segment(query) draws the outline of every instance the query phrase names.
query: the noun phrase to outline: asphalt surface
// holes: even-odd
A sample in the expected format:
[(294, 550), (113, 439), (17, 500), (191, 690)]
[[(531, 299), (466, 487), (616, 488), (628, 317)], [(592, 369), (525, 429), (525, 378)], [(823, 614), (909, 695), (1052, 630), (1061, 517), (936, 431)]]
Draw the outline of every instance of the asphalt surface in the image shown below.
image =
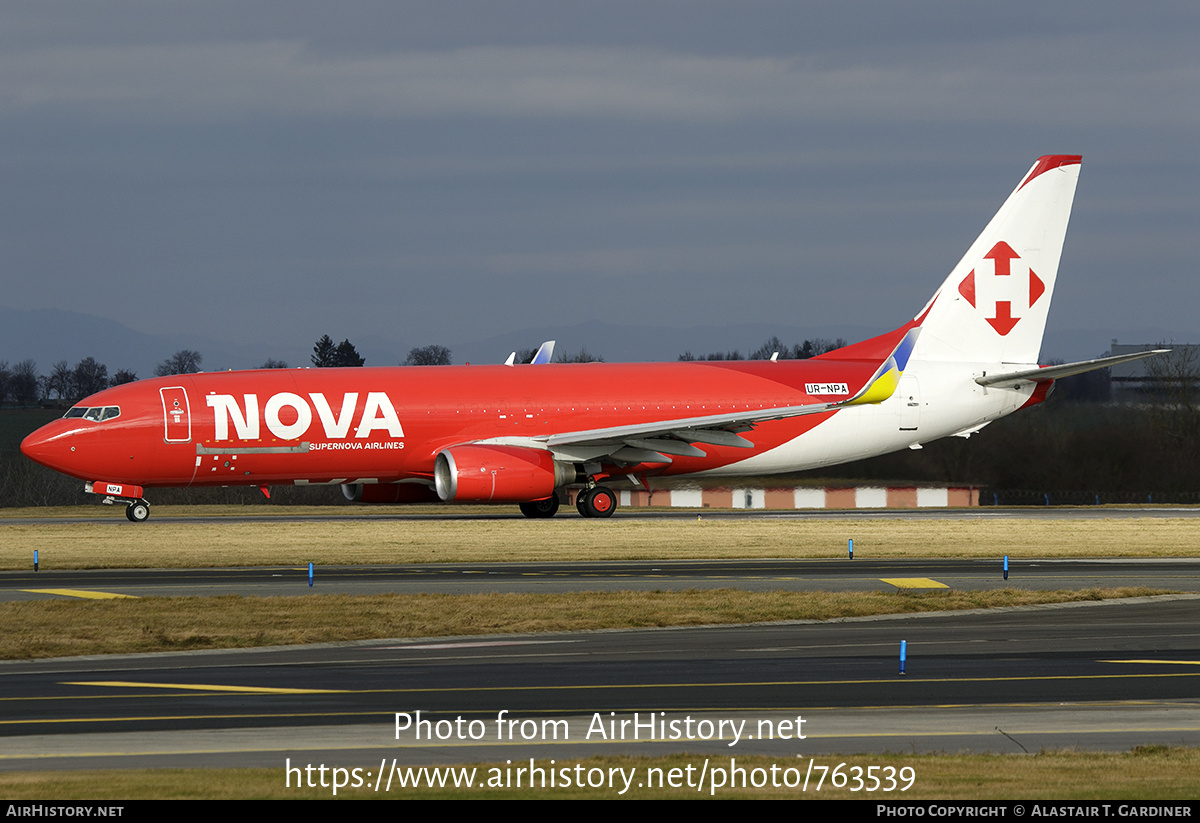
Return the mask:
[[(814, 623), (373, 642), (257, 650), (104, 657), (0, 664), (0, 769), (252, 765), (282, 768), (286, 761), (377, 769), (379, 764), (453, 763), (495, 759), (568, 758), (594, 753), (653, 754), (668, 750), (713, 755), (769, 754), (786, 760), (800, 754), (959, 751), (1017, 752), (1060, 747), (1123, 749), (1142, 743), (1200, 744), (1200, 597), (1186, 595), (1128, 601)], [(635, 711), (640, 721), (677, 724), (653, 730), (633, 740)], [(415, 721), (397, 739), (397, 711)], [(905, 641), (906, 674), (899, 674), (900, 641)], [(416, 711), (430, 723), (418, 741)], [(736, 741), (732, 731), (739, 720), (747, 721)], [(565, 728), (542, 722), (567, 720)]]
[(537, 592), (714, 589), (817, 591), (893, 591), (900, 588), (994, 589), (1008, 587), (1045, 590), (1127, 586), (1200, 593), (1200, 558), (1162, 559), (1039, 560), (1026, 558), (1010, 562), (1006, 581), (1001, 557), (987, 560), (928, 559), (924, 560), (868, 560), (813, 560), (618, 561), (567, 563), (468, 563), (380, 566), (315, 567), (310, 588), (307, 567), (266, 567), (199, 569), (56, 570), (0, 572), (0, 602), (103, 594), (133, 596), (209, 596), (227, 594), (254, 596), (326, 594)]

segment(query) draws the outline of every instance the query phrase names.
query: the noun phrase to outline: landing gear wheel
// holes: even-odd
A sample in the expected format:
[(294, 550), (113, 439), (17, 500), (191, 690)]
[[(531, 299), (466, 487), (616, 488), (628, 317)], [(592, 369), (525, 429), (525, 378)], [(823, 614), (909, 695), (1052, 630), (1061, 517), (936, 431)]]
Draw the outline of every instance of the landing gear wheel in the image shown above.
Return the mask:
[(601, 486), (596, 486), (580, 498), (580, 502), (577, 502), (577, 506), (584, 517), (601, 518), (610, 517), (618, 506), (615, 493), (607, 487)]
[(557, 513), (560, 504), (557, 495), (553, 495), (543, 500), (521, 503), (519, 507), (522, 514), (529, 518), (551, 518)]
[(138, 523), (146, 521), (149, 516), (149, 504), (142, 500), (138, 500), (129, 504), (126, 509), (126, 517), (132, 522)]
[(591, 491), (590, 489), (583, 489), (576, 495), (576, 506), (580, 515), (584, 517), (588, 517), (587, 501)]

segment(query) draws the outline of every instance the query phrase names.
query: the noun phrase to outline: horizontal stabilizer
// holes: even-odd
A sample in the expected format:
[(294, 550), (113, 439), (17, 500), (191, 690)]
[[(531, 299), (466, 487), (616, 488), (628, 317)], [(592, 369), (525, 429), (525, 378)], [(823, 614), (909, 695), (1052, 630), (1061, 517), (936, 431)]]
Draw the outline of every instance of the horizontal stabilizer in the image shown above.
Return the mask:
[(1170, 348), (1133, 353), (1091, 360), (1024, 370), (1000, 374), (986, 375), (976, 378), (975, 382), (982, 386), (991, 387), (1011, 388), (1023, 383), (1057, 379), (1084, 373), (1169, 352)]

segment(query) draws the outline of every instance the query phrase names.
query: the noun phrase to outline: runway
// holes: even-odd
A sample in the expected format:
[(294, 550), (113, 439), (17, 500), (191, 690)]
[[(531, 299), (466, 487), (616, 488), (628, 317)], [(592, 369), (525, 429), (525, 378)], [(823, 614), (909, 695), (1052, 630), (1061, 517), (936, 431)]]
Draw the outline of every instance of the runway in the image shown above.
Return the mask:
[[(1012, 752), (1050, 747), (1121, 749), (1144, 743), (1200, 744), (1200, 597), (1184, 595), (1165, 598), (813, 623), (373, 642), (257, 650), (104, 657), (0, 664), (0, 769), (253, 765), (282, 768), (286, 760), (375, 769), (381, 763), (420, 764), (539, 758), (567, 759), (593, 753), (655, 754), (666, 750), (723, 755), (766, 754), (789, 760), (798, 754), (957, 751)], [(648, 740), (602, 737), (593, 724), (636, 719), (691, 722), (692, 738)], [(422, 711), (433, 740), (396, 732), (396, 714)], [(459, 717), (483, 735), (437, 739), (433, 723), (445, 733)], [(906, 642), (906, 675), (898, 674), (900, 642)], [(505, 738), (496, 718), (519, 721)], [(538, 727), (529, 740), (520, 737), (526, 720)], [(730, 735), (738, 720), (746, 720), (739, 740)], [(722, 729), (707, 740), (699, 732)]]
[(228, 594), (255, 596), (326, 594), (546, 592), (739, 588), (750, 591), (893, 591), (900, 588), (994, 589), (1008, 587), (1045, 590), (1127, 586), (1200, 593), (1200, 559), (1166, 559), (1056, 560), (1024, 558), (1010, 562), (1008, 579), (1004, 577), (1002, 559), (863, 560), (813, 560), (618, 561), (567, 563), (460, 563), (384, 566), (335, 566), (314, 568), (312, 588), (308, 584), (308, 567), (243, 567), (207, 569), (63, 570), (0, 572), (0, 602), (51, 598), (101, 596), (210, 596)]

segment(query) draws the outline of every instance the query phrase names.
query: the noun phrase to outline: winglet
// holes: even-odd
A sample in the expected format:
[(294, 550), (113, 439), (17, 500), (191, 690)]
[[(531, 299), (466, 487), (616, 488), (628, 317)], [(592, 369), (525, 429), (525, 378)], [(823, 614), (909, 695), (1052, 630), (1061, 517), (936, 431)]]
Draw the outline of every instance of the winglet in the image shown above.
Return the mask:
[(556, 341), (554, 340), (548, 340), (542, 344), (530, 362), (532, 364), (543, 364), (551, 362)]
[(906, 367), (920, 332), (921, 327), (914, 327), (907, 332), (892, 352), (858, 394), (841, 405), (860, 405), (881, 403), (893, 394)]

